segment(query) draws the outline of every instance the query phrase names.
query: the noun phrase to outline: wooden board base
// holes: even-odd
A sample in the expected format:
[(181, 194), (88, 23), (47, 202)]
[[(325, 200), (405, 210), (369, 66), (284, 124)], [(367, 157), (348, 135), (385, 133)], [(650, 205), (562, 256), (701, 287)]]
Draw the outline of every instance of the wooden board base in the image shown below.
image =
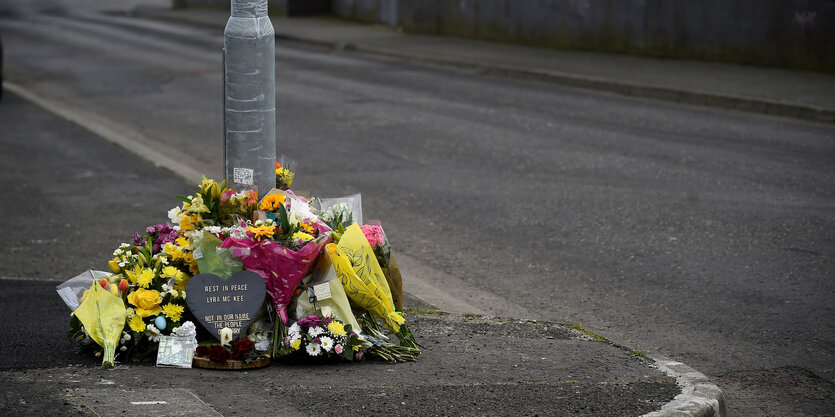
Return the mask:
[(224, 363), (213, 362), (207, 357), (194, 356), (192, 365), (196, 368), (226, 370), (243, 370), (261, 368), (271, 365), (271, 361), (270, 357), (263, 357), (249, 363), (238, 360), (228, 360)]

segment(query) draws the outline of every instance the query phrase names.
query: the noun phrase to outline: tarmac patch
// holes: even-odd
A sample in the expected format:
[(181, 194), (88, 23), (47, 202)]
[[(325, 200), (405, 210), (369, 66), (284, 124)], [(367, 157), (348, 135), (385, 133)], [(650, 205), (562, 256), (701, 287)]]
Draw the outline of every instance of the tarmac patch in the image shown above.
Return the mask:
[(222, 416), (218, 412), (187, 389), (180, 388), (178, 389), (154, 389), (134, 390), (112, 389), (76, 389), (72, 393), (79, 401), (96, 415), (101, 416), (117, 415), (126, 416), (146, 416), (150, 415), (163, 416)]

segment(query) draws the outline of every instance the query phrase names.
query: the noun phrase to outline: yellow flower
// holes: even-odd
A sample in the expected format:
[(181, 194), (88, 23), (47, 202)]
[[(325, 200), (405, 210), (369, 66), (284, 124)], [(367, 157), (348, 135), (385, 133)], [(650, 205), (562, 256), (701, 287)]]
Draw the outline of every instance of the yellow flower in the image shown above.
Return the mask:
[(117, 256), (108, 262), (108, 266), (111, 271), (115, 274), (117, 274), (121, 271), (121, 267), (119, 265), (119, 257)]
[(179, 225), (181, 229), (185, 231), (189, 231), (194, 230), (194, 225), (197, 221), (197, 217), (192, 215), (188, 215), (190, 216), (183, 216), (180, 220), (180, 221)]
[(195, 197), (192, 198), (190, 206), (188, 208), (188, 212), (197, 214), (198, 213), (212, 213), (209, 209), (205, 204), (202, 195), (198, 192)]
[(161, 303), (161, 299), (159, 291), (153, 290), (148, 290), (140, 288), (128, 295), (127, 299), (129, 303), (135, 306), (136, 315), (143, 318), (153, 315), (158, 315), (163, 309), (158, 305)]
[(292, 341), (290, 346), (295, 350), (298, 350), (300, 347), (301, 343), (301, 339), (297, 338)]
[(247, 226), (247, 230), (253, 233), (255, 238), (260, 241), (262, 237), (270, 237), (274, 234), (276, 226), (261, 225), (263, 226)]
[(305, 241), (313, 240), (315, 238), (311, 235), (300, 231), (295, 233), (294, 233), (292, 237), (294, 239), (299, 239)]
[(329, 331), (335, 336), (345, 336), (346, 334), (343, 324), (336, 321), (331, 321), (331, 323), (327, 326)]
[(259, 206), (259, 210), (272, 211), (278, 210), (279, 205), (285, 203), (285, 196), (281, 194), (270, 194), (265, 197), (261, 202)]
[(130, 319), (129, 323), (129, 327), (135, 332), (142, 332), (146, 329), (146, 325), (141, 317), (137, 315), (135, 315)]
[(176, 304), (169, 303), (162, 307), (162, 313), (167, 317), (171, 319), (172, 321), (177, 322), (181, 319), (181, 315), (184, 311), (184, 307)]
[(167, 266), (162, 269), (162, 276), (166, 278), (170, 278), (175, 277), (180, 272), (178, 268), (171, 266)]
[(132, 270), (126, 271), (126, 274), (130, 280), (132, 282), (138, 285), (143, 288), (147, 288), (155, 277), (155, 273), (152, 269), (142, 268), (138, 265)]
[(184, 237), (180, 237), (175, 240), (175, 241), (178, 246), (183, 249), (190, 249), (189, 240)]
[(170, 242), (169, 242), (164, 245), (163, 252), (169, 255), (172, 261), (176, 261), (183, 258), (183, 254), (181, 249), (177, 246)]
[(212, 179), (203, 176), (201, 184), (201, 193), (206, 196), (214, 200), (219, 200), (221, 195), (221, 190), (220, 186), (217, 182)]
[(185, 285), (187, 284), (191, 277), (187, 274), (182, 272), (183, 271), (178, 271), (178, 274), (174, 277), (175, 281), (175, 285), (174, 288), (179, 291), (183, 291), (185, 289)]

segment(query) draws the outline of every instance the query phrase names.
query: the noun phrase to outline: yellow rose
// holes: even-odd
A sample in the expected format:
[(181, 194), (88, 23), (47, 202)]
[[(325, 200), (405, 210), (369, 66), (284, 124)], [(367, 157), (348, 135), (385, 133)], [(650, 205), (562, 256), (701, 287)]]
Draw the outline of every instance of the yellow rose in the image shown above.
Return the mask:
[(135, 314), (143, 318), (153, 315), (158, 315), (163, 309), (160, 307), (161, 299), (159, 291), (153, 290), (148, 290), (140, 288), (129, 294), (127, 298), (129, 303), (135, 306)]

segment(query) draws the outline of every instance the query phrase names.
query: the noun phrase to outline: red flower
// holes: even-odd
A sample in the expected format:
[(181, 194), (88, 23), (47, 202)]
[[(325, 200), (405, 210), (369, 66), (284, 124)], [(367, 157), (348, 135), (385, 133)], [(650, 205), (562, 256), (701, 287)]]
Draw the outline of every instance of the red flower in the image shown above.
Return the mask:
[(214, 345), (209, 348), (208, 355), (210, 359), (215, 362), (224, 363), (229, 359), (230, 355), (229, 351), (223, 347), (219, 345)]
[(248, 339), (245, 339), (234, 342), (232, 346), (232, 351), (231, 358), (238, 360), (244, 360), (248, 355), (254, 347), (254, 343)]

